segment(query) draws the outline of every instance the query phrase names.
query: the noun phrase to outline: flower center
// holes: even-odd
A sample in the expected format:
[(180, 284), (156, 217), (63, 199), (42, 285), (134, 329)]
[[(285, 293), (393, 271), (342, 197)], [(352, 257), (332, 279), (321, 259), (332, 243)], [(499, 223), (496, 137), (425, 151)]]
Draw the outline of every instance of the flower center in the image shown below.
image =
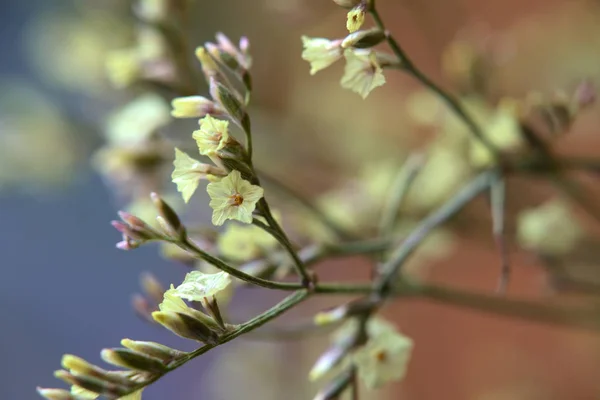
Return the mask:
[(379, 350), (373, 354), (377, 361), (381, 363), (385, 363), (388, 357), (385, 351), (383, 350)]
[(230, 199), (230, 204), (235, 206), (239, 206), (243, 203), (244, 199), (243, 198), (239, 193), (235, 193), (229, 197)]

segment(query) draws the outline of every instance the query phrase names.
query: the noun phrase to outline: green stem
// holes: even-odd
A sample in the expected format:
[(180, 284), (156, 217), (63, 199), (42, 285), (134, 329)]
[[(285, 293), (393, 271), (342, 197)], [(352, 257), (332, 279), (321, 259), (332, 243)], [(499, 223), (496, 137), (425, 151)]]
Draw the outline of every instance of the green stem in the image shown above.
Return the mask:
[(465, 124), (476, 138), (497, 158), (500, 156), (496, 148), (486, 136), (479, 126), (462, 105), (457, 98), (443, 89), (433, 81), (416, 66), (399, 44), (387, 30), (384, 23), (374, 5), (370, 12), (378, 28), (385, 32), (387, 42), (394, 53), (401, 63), (404, 70), (420, 82), (439, 96), (448, 106)]
[(422, 221), (403, 242), (399, 245), (390, 258), (381, 268), (381, 274), (374, 282), (374, 295), (379, 302), (385, 299), (387, 293), (393, 286), (393, 282), (397, 276), (401, 267), (408, 258), (416, 249), (433, 229), (442, 224), (456, 214), (469, 202), (484, 190), (490, 187), (491, 178), (495, 172), (491, 170), (482, 173), (476, 177), (452, 198), (445, 203), (437, 210)]
[(258, 206), (262, 214), (265, 218), (270, 228), (267, 232), (277, 239), (280, 244), (284, 247), (293, 260), (296, 272), (301, 278), (303, 287), (308, 287), (312, 285), (312, 279), (305, 265), (292, 245), (288, 237), (272, 215), (270, 208), (263, 196), (259, 202)]

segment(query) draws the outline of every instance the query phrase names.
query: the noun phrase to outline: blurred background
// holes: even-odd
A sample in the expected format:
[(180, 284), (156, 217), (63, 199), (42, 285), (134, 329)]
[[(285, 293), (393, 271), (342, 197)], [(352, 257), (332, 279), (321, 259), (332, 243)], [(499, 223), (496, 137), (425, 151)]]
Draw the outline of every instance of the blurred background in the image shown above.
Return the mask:
[[(157, 190), (167, 196), (176, 189), (169, 181), (170, 161), (142, 171), (128, 169), (132, 157), (163, 156), (152, 144), (121, 150), (117, 136), (128, 129), (158, 129), (171, 143), (192, 148), (191, 134), (196, 121), (166, 124), (143, 115), (129, 125), (119, 118), (129, 102), (158, 87), (152, 84), (124, 85), (130, 70), (106, 64), (110, 54), (139, 45), (161, 62), (156, 40), (135, 22), (131, 2), (119, 0), (4, 0), (0, 17), (0, 201), (0, 251), (3, 267), (0, 290), (1, 399), (36, 399), (35, 386), (58, 387), (52, 375), (64, 353), (72, 353), (98, 363), (100, 348), (116, 346), (122, 337), (156, 341), (189, 351), (190, 344), (137, 318), (129, 305), (143, 271), (152, 271), (165, 285), (180, 283), (187, 268), (160, 257), (152, 247), (125, 253), (114, 248), (120, 236), (109, 224), (120, 208), (134, 209), (143, 215), (148, 191)], [(259, 167), (317, 200), (318, 204), (344, 227), (366, 233), (398, 168), (413, 149), (429, 149), (432, 162), (418, 180), (403, 212), (403, 233), (474, 173), (464, 156), (464, 128), (410, 78), (396, 71), (385, 71), (388, 84), (375, 90), (366, 101), (339, 86), (343, 68), (339, 63), (311, 77), (308, 64), (301, 59), (301, 35), (332, 38), (345, 37), (345, 12), (331, 1), (273, 0), (228, 0), (219, 2), (194, 2), (186, 30), (190, 49), (212, 39), (218, 30), (237, 40), (242, 34), (250, 37), (255, 91), (251, 108)], [(488, 0), (378, 0), (378, 7), (390, 30), (422, 69), (467, 101), (484, 121), (503, 99), (572, 92), (583, 78), (600, 84), (600, 2), (593, 0)], [(406, 380), (363, 398), (396, 399), (591, 399), (600, 397), (600, 336), (593, 333), (512, 320), (417, 300), (395, 302), (386, 312), (416, 344)], [(220, 347), (156, 383), (144, 393), (144, 399), (307, 399), (318, 386), (306, 384), (305, 375), (327, 344), (327, 337), (273, 343), (242, 339)], [(417, 278), (493, 293), (500, 266), (484, 201), (473, 206), (448, 228), (440, 231), (406, 268)], [(558, 295), (540, 258), (511, 245), (513, 275), (508, 295), (553, 299)], [(597, 155), (599, 112), (595, 105), (581, 114), (567, 132), (552, 142), (559, 154)], [(511, 239), (519, 213), (552, 199), (552, 189), (532, 179), (514, 179), (509, 189)], [(275, 302), (277, 295), (243, 291), (233, 302), (231, 313), (240, 318), (254, 315)], [(365, 260), (351, 259), (320, 266), (323, 278), (366, 278)], [(594, 241), (584, 259), (560, 259), (576, 276), (599, 281)], [(184, 211), (191, 221), (209, 223), (206, 195), (197, 194)], [(301, 226), (302, 216), (289, 209), (283, 220), (301, 237), (313, 228)], [(293, 315), (308, 318), (313, 312), (343, 299), (315, 300)], [(574, 206), (573, 213), (587, 232), (598, 230), (587, 215)], [(169, 65), (152, 64), (155, 83), (170, 74)], [(593, 191), (595, 177), (581, 176), (581, 180)]]

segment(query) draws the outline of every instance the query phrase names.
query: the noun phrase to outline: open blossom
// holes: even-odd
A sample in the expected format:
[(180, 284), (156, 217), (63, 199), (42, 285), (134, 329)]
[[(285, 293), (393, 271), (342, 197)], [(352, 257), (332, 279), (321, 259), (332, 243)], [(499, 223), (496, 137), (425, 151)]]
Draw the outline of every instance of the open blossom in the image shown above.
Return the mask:
[(209, 115), (207, 115), (199, 121), (200, 129), (193, 132), (193, 137), (196, 141), (201, 155), (207, 155), (213, 154), (219, 150), (223, 149), (229, 140), (228, 126), (229, 122), (227, 121), (219, 120), (214, 118)]
[(222, 271), (214, 274), (208, 274), (198, 271), (192, 271), (187, 274), (183, 282), (177, 287), (173, 293), (177, 296), (185, 299), (189, 301), (201, 301), (205, 298), (208, 298), (214, 296), (227, 289), (231, 282), (231, 279), (228, 273)]
[(212, 223), (217, 226), (222, 225), (228, 219), (235, 219), (245, 223), (252, 223), (252, 215), (257, 203), (263, 196), (264, 190), (259, 186), (253, 185), (249, 182), (243, 179), (239, 171), (233, 170), (229, 175), (217, 182), (208, 183), (207, 191), (211, 198), (210, 207), (213, 208)]
[(210, 181), (216, 181), (220, 175), (225, 175), (225, 172), (219, 168), (209, 164), (202, 163), (190, 157), (187, 153), (175, 148), (176, 157), (173, 163), (175, 168), (172, 174), (172, 180), (177, 186), (177, 190), (181, 193), (184, 200), (187, 203), (197, 188), (201, 179), (206, 179)]
[(386, 82), (382, 69), (377, 60), (376, 53), (370, 50), (354, 50), (348, 49), (343, 52), (346, 59), (345, 71), (341, 81), (342, 87), (349, 89), (361, 95), (363, 99), (367, 97), (370, 92), (375, 88), (382, 85)]
[(306, 36), (302, 36), (302, 40), (304, 49), (302, 53), (302, 59), (309, 62), (311, 66), (310, 74), (313, 75), (317, 72), (328, 67), (338, 60), (342, 57), (342, 48), (341, 46), (342, 40), (330, 40), (323, 38), (310, 38)]
[(175, 118), (202, 118), (208, 114), (217, 115), (221, 115), (223, 112), (218, 105), (217, 105), (212, 101), (202, 96), (188, 96), (184, 97), (179, 97), (172, 100), (171, 104), (172, 108), (171, 115)]
[(405, 375), (410, 358), (413, 346), (413, 341), (409, 338), (397, 332), (386, 332), (369, 340), (366, 345), (355, 351), (352, 356), (352, 360), (357, 369), (358, 375), (364, 383), (367, 388), (372, 389), (379, 387), (388, 382), (402, 379)]
[(359, 4), (359, 5), (350, 10), (347, 15), (347, 21), (346, 26), (349, 32), (352, 33), (360, 29), (364, 22), (365, 16), (365, 10), (363, 6)]

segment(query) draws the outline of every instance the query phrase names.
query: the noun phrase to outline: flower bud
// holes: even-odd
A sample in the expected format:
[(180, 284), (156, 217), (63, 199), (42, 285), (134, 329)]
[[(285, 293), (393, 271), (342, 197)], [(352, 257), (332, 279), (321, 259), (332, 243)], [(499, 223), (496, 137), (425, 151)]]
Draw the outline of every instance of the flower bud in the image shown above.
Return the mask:
[(138, 353), (147, 355), (160, 360), (166, 364), (186, 354), (186, 353), (155, 342), (143, 341), (136, 341), (129, 339), (122, 339), (121, 345), (129, 349)]
[(186, 314), (175, 312), (168, 312), (158, 311), (153, 313), (152, 314), (152, 318), (159, 323), (179, 336), (186, 338), (203, 342), (209, 344), (216, 344), (218, 339), (217, 334), (201, 321)]
[(153, 300), (158, 304), (158, 303), (162, 302), (165, 289), (163, 287), (154, 275), (148, 272), (146, 272), (141, 274), (140, 281), (141, 286), (145, 293)]
[(320, 325), (325, 325), (337, 322), (364, 312), (372, 308), (372, 304), (363, 300), (355, 301), (333, 308), (329, 310), (320, 312), (315, 315), (314, 320), (315, 324)]
[(375, 46), (382, 42), (386, 38), (386, 34), (378, 28), (372, 28), (374, 29), (356, 31), (350, 34), (342, 41), (341, 46), (343, 48), (347, 48), (351, 47), (356, 48), (370, 48)]
[(309, 373), (309, 381), (315, 381), (319, 379), (339, 364), (348, 353), (349, 348), (342, 346), (334, 345), (319, 357), (319, 358)]
[(362, 0), (333, 0), (334, 3), (341, 7), (349, 9), (354, 7), (358, 5), (361, 1)]
[(101, 352), (101, 358), (106, 362), (113, 365), (130, 369), (154, 373), (163, 373), (166, 369), (166, 367), (161, 360), (153, 357), (135, 352), (129, 349), (117, 348), (112, 349), (103, 349)]
[(46, 388), (37, 387), (37, 392), (43, 397), (49, 400), (76, 400), (76, 398), (68, 391), (62, 389)]
[(130, 387), (136, 384), (126, 377), (109, 374), (109, 372), (97, 366), (93, 365), (81, 358), (70, 354), (67, 354), (63, 356), (61, 363), (62, 367), (69, 371), (69, 372), (78, 376), (88, 376), (120, 385), (126, 387)]
[(189, 96), (185, 97), (179, 97), (172, 100), (171, 104), (172, 108), (171, 115), (175, 118), (201, 118), (208, 114), (215, 116), (219, 116), (224, 114), (223, 110), (216, 104), (212, 101), (202, 96)]
[(206, 78), (208, 79), (215, 76), (219, 73), (219, 68), (217, 64), (210, 54), (207, 51), (204, 47), (198, 47), (196, 50), (196, 56), (201, 63), (203, 72)]
[(128, 392), (129, 388), (99, 379), (84, 375), (79, 375), (62, 370), (55, 371), (54, 376), (70, 385), (75, 385), (92, 392), (112, 398), (118, 397)]
[(185, 238), (186, 234), (185, 228), (182, 224), (177, 214), (157, 193), (153, 192), (150, 196), (152, 201), (167, 225), (171, 228), (171, 230), (175, 233), (177, 238), (181, 239)]
[(212, 97), (235, 121), (241, 122), (246, 113), (242, 104), (242, 103), (231, 90), (219, 82), (212, 76), (209, 81), (209, 90)]

